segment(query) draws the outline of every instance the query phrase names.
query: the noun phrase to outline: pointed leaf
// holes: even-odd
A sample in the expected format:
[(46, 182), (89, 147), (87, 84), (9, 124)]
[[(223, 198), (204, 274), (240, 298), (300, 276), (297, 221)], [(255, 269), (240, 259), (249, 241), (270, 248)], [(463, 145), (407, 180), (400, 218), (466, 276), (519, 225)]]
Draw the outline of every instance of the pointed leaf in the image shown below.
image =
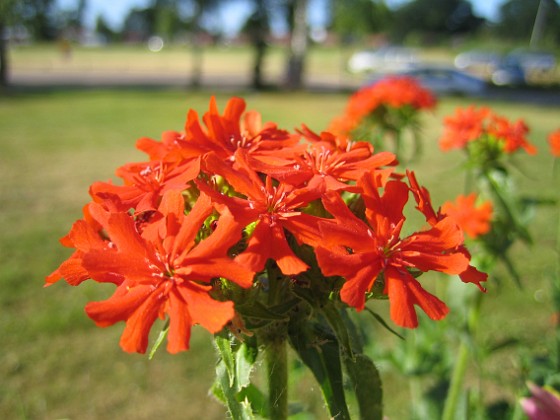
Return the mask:
[(341, 363), (341, 355), (339, 349), (339, 344), (334, 334), (328, 330), (328, 326), (306, 322), (299, 322), (289, 330), (290, 343), (302, 361), (313, 373), (320, 387), (331, 416), (339, 420), (350, 419), (344, 393)]
[(362, 354), (355, 354), (353, 359), (345, 358), (345, 367), (352, 381), (355, 394), (357, 398), (360, 412), (360, 418), (363, 420), (380, 420), (383, 418), (382, 409), (382, 386), (379, 373), (373, 362), (366, 356)]
[(223, 363), (226, 372), (228, 376), (229, 380), (228, 388), (233, 388), (235, 381), (235, 361), (231, 346), (229, 339), (218, 335), (215, 338), (215, 344), (221, 357), (221, 363)]
[(349, 334), (345, 323), (342, 318), (340, 313), (334, 304), (330, 304), (330, 303), (323, 306), (322, 311), (326, 318), (330, 326), (335, 334), (340, 345), (340, 348), (343, 353), (342, 356), (343, 357), (352, 359), (354, 357)]
[(388, 325), (382, 317), (370, 309), (366, 307), (365, 310), (369, 313), (385, 328), (390, 332), (396, 336), (403, 340), (405, 340), (403, 336), (398, 333)]
[(253, 318), (261, 320), (276, 321), (287, 320), (287, 315), (285, 314), (274, 311), (273, 308), (268, 308), (262, 304), (257, 301), (251, 302), (253, 303), (242, 305), (244, 304), (236, 305), (236, 311), (245, 317)]
[(238, 395), (238, 399), (243, 400), (248, 400), (252, 407), (253, 412), (264, 418), (269, 418), (268, 407), (268, 402), (267, 398), (262, 391), (253, 384), (249, 384), (248, 386), (242, 389)]
[(230, 384), (230, 376), (223, 358), (216, 367), (217, 385), (222, 390), (214, 390), (214, 394), (221, 400), (225, 400), (225, 404), (231, 417), (236, 420), (253, 420), (254, 418), (250, 404), (245, 400), (241, 402), (237, 399), (237, 391)]
[(250, 385), (250, 377), (258, 352), (256, 347), (250, 346), (245, 342), (240, 344), (240, 345), (235, 353), (235, 363), (236, 379), (238, 390), (240, 391), (244, 388)]
[(149, 360), (152, 360), (156, 352), (160, 346), (163, 342), (168, 332), (169, 328), (169, 320), (168, 320), (159, 334), (150, 351), (148, 356)]

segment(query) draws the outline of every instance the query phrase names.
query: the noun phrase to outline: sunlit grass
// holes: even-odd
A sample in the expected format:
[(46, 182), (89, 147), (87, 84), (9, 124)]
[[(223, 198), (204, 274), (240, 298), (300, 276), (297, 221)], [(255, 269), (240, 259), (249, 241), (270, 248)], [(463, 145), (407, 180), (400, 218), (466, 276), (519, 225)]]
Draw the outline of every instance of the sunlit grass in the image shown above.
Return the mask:
[[(88, 200), (87, 190), (92, 181), (112, 179), (115, 168), (127, 162), (145, 159), (144, 155), (134, 149), (135, 140), (143, 136), (158, 138), (164, 130), (182, 130), (187, 110), (192, 107), (202, 114), (207, 108), (211, 91), (148, 90), (73, 90), (64, 91), (49, 90), (43, 92), (13, 93), (0, 99), (0, 281), (3, 315), (0, 319), (0, 334), (3, 344), (0, 358), (0, 418), (142, 418), (224, 419), (222, 408), (207, 395), (213, 378), (215, 357), (209, 334), (196, 327), (191, 352), (172, 357), (161, 350), (152, 362), (143, 356), (123, 354), (117, 346), (122, 324), (104, 330), (96, 328), (82, 310), (87, 301), (108, 297), (112, 287), (86, 284), (73, 288), (62, 283), (43, 289), (43, 279), (70, 253), (56, 242), (81, 215), (81, 208)], [(515, 247), (513, 255), (525, 283), (522, 291), (501, 273), (502, 282), (491, 281), (483, 313), (483, 327), (480, 331), (481, 340), (487, 341), (510, 336), (520, 339), (519, 352), (531, 348), (545, 353), (549, 347), (546, 338), (552, 331), (549, 319), (552, 312), (548, 284), (552, 267), (555, 214), (551, 207), (538, 210), (530, 228), (536, 240), (534, 248)], [(326, 128), (330, 119), (343, 109), (347, 96), (341, 94), (277, 93), (233, 92), (246, 98), (249, 108), (261, 111), (264, 121), (276, 121), (280, 127), (292, 130), (304, 122), (317, 132)], [(552, 159), (548, 154), (544, 136), (558, 126), (558, 109), (507, 103), (489, 103), (494, 110), (511, 118), (524, 118), (532, 129), (531, 139), (541, 152), (535, 157), (521, 155), (517, 160), (515, 176), (523, 192), (541, 197), (552, 196), (558, 188), (550, 182)], [(421, 182), (431, 190), (436, 205), (462, 192), (463, 183), (460, 152), (442, 154), (437, 147), (442, 117), (469, 103), (466, 99), (446, 99), (441, 102), (437, 112), (424, 118), (425, 156), (412, 166)], [(511, 350), (506, 356), (494, 358), (487, 370), (496, 380), (488, 380), (489, 398), (499, 394), (511, 399), (521, 374), (518, 353)], [(406, 403), (406, 381), (393, 371), (385, 368), (387, 416), (400, 419)], [(305, 406), (318, 413), (324, 413), (316, 390), (308, 395), (304, 389), (314, 387), (313, 381), (305, 376), (293, 386)], [(371, 322), (376, 339), (390, 348), (396, 339)], [(224, 108), (228, 95), (221, 93), (216, 95), (220, 109)]]

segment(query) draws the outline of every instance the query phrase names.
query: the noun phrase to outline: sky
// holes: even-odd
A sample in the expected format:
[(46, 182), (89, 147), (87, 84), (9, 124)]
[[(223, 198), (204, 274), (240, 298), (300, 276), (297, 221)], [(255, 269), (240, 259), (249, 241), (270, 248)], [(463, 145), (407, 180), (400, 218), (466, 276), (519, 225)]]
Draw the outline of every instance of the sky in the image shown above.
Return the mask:
[[(120, 28), (125, 17), (131, 8), (140, 8), (145, 7), (153, 1), (151, 0), (88, 0), (85, 14), (86, 26), (93, 28), (98, 15), (101, 15), (109, 25), (114, 29)], [(228, 19), (222, 19), (226, 24), (226, 32), (235, 32), (247, 16), (247, 8), (239, 4), (239, 2), (233, 2), (230, 6), (225, 8), (221, 13)], [(499, 6), (507, 0), (470, 0), (473, 6), (473, 10), (476, 15), (492, 20), (497, 18)], [(310, 19), (312, 26), (321, 26), (325, 23), (327, 16), (324, 6), (320, 7), (322, 0), (310, 0)], [(56, 3), (62, 9), (74, 9), (79, 0), (57, 0)], [(397, 6), (406, 2), (408, 0), (387, 0), (388, 6)], [(313, 7), (314, 4), (319, 6)]]

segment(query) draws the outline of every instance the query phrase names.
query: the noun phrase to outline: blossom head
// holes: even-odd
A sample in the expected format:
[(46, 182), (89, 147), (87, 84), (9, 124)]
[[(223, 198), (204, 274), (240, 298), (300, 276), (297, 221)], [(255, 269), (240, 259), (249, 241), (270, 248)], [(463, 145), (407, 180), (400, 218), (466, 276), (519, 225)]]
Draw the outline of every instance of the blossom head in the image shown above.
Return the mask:
[[(245, 101), (235, 97), (227, 103), (224, 113), (219, 112), (214, 98), (200, 122), (194, 110), (188, 113), (184, 133), (165, 132), (160, 142), (143, 137), (136, 146), (148, 155), (148, 162), (129, 163), (116, 170), (124, 185), (96, 182), (90, 188), (91, 201), (84, 209), (84, 219), (76, 222), (62, 243), (76, 252), (47, 278), (47, 285), (62, 279), (75, 286), (87, 280), (112, 284), (117, 288), (109, 299), (87, 303), (86, 312), (99, 327), (125, 322), (120, 346), (127, 352), (145, 352), (151, 328), (158, 317), (167, 321), (168, 351), (174, 353), (188, 349), (192, 326), (197, 324), (216, 334), (229, 324), (263, 315), (262, 306), (271, 304), (270, 283), (282, 284), (286, 302), (298, 302), (303, 298), (312, 304), (337, 299), (361, 311), (367, 299), (375, 292), (389, 298), (393, 322), (405, 327), (417, 326), (415, 304), (436, 321), (448, 314), (447, 305), (422, 288), (417, 278), (421, 272), (436, 271), (463, 276), (461, 280), (479, 285), (485, 278), (469, 266), (470, 256), (463, 245), (463, 232), (451, 218), (433, 211), (427, 190), (418, 185), (412, 173), (407, 177), (395, 173), (395, 155), (388, 152), (375, 153), (372, 145), (349, 136), (326, 132), (316, 133), (304, 126), (294, 134), (277, 128), (274, 123), (261, 124), (258, 113), (245, 113)], [(407, 79), (396, 79), (381, 83), (375, 96), (378, 106), (412, 110), (431, 106), (432, 102)], [(411, 234), (402, 234), (405, 221), (403, 210), (411, 192), (430, 227)], [(318, 287), (294, 291), (305, 280)]]
[(557, 158), (560, 157), (560, 129), (559, 129), (549, 134), (548, 139), (549, 146), (550, 148), (550, 152), (552, 156)]
[(337, 133), (348, 133), (357, 128), (366, 119), (386, 127), (397, 128), (421, 110), (435, 108), (436, 100), (430, 91), (422, 87), (414, 78), (406, 77), (388, 77), (362, 88), (353, 94), (350, 98), (343, 116), (333, 120), (330, 130)]
[(528, 154), (533, 155), (537, 153), (537, 148), (526, 139), (530, 129), (523, 120), (511, 121), (487, 108), (478, 108), (471, 106), (465, 109), (458, 108), (454, 115), (444, 118), (444, 130), (439, 142), (441, 151), (447, 151), (453, 149), (463, 149), (467, 154), (470, 162), (477, 166), (486, 167), (494, 165), (504, 156), (513, 154), (520, 150), (524, 150)]
[(445, 202), (441, 209), (441, 213), (450, 217), (456, 222), (466, 235), (472, 239), (476, 238), (480, 235), (486, 234), (490, 230), (493, 207), (491, 201), (486, 201), (477, 205), (476, 203), (477, 197), (474, 192), (466, 196), (460, 194), (454, 202)]
[(478, 109), (472, 105), (464, 109), (457, 108), (454, 115), (448, 116), (444, 118), (444, 131), (439, 144), (442, 151), (447, 151), (451, 149), (462, 149), (466, 147), (468, 143), (477, 139), (483, 134), (485, 128), (484, 123), (490, 113), (489, 109), (485, 107)]
[(323, 200), (326, 209), (335, 217), (334, 222), (325, 222), (320, 225), (323, 240), (316, 250), (318, 261), (324, 276), (342, 276), (346, 280), (340, 292), (341, 299), (358, 310), (364, 309), (367, 296), (377, 290), (389, 298), (391, 318), (397, 325), (410, 328), (416, 327), (419, 323), (413, 306), (418, 305), (434, 320), (443, 319), (448, 312), (447, 306), (436, 297), (423, 289), (413, 272), (439, 271), (449, 274), (460, 274), (468, 269), (469, 258), (459, 249), (463, 242), (463, 235), (455, 222), (449, 218), (440, 218), (427, 230), (422, 230), (407, 236), (401, 234), (405, 219), (403, 212), (409, 196), (409, 188), (403, 181), (391, 180), (386, 183), (367, 172), (358, 182), (365, 205), (364, 221), (349, 211), (338, 195), (329, 193)]

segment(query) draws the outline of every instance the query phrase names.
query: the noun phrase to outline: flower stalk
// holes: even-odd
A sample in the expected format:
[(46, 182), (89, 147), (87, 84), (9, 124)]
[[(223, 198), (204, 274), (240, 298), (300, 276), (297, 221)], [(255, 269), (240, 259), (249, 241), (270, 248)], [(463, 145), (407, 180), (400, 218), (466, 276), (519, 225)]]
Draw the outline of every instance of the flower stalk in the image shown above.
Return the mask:
[(288, 351), (287, 340), (282, 339), (274, 340), (267, 343), (265, 349), (265, 358), (266, 370), (269, 388), (269, 418), (272, 420), (285, 420), (288, 416)]
[[(470, 357), (470, 351), (472, 348), (472, 343), (463, 338), (461, 341), (457, 356), (455, 365), (452, 372), (450, 384), (443, 411), (442, 420), (452, 420), (457, 418), (457, 410), (463, 391), (463, 386), (465, 379)], [(467, 333), (466, 335), (469, 339), (474, 338), (478, 326), (483, 298), (484, 294), (475, 294), (473, 302), (468, 314), (466, 329)]]

